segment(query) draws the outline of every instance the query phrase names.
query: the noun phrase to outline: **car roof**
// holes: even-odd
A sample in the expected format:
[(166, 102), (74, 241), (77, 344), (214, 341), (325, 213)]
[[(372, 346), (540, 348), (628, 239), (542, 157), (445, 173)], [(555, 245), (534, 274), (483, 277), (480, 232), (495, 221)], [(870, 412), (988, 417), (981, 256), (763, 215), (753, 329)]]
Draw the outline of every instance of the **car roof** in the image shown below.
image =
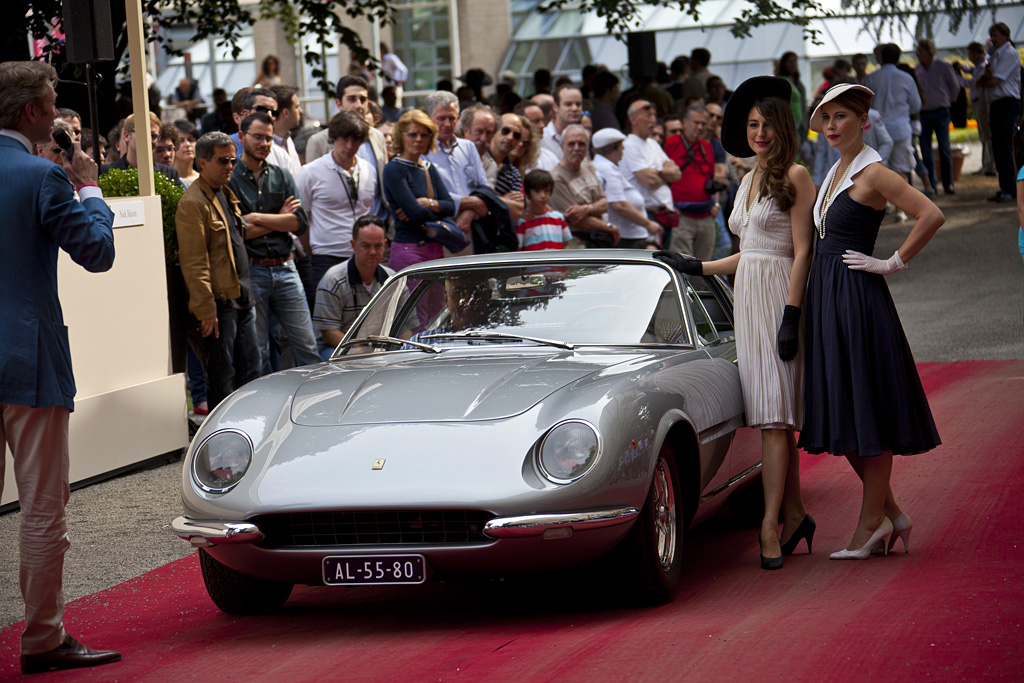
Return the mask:
[(558, 249), (554, 250), (522, 251), (452, 257), (428, 261), (413, 265), (398, 272), (402, 275), (423, 270), (440, 270), (457, 269), (475, 266), (489, 266), (507, 264), (566, 262), (587, 262), (650, 263), (665, 265), (653, 257), (653, 251), (633, 249)]

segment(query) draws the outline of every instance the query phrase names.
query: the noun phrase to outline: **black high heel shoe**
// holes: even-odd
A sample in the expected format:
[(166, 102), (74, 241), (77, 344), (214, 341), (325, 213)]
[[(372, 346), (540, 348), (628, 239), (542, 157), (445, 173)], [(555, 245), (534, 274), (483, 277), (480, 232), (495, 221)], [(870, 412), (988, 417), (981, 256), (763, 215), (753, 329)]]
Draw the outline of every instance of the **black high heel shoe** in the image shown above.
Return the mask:
[(761, 546), (761, 541), (759, 536), (759, 548), (761, 548), (760, 561), (761, 570), (777, 570), (783, 568), (783, 559), (781, 556), (776, 558), (769, 558), (763, 555), (763, 549)]
[(816, 523), (810, 515), (806, 514), (794, 533), (786, 543), (781, 545), (782, 556), (787, 556), (792, 555), (796, 548), (800, 540), (806, 538), (809, 555), (812, 551), (812, 541), (814, 533), (816, 529)]

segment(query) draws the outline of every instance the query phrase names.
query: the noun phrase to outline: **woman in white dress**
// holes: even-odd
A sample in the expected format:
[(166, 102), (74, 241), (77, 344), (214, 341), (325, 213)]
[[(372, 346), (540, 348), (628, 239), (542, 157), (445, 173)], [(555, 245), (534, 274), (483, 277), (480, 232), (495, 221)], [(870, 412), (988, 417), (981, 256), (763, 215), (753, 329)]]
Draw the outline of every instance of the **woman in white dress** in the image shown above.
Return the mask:
[[(799, 458), (794, 436), (803, 421), (803, 391), (800, 313), (812, 256), (814, 186), (807, 169), (795, 163), (799, 140), (790, 104), (791, 86), (785, 79), (764, 76), (749, 79), (737, 88), (726, 109), (721, 142), (730, 154), (743, 158), (757, 155), (757, 164), (742, 180), (728, 227), (740, 237), (740, 252), (719, 260), (703, 262), (670, 252), (659, 252), (655, 255), (687, 275), (735, 274), (735, 326), (739, 369), (748, 426), (761, 430), (765, 512), (759, 536), (761, 568), (781, 569), (784, 556), (792, 553), (801, 539), (806, 539), (809, 553), (816, 523), (805, 511), (799, 481)], [(779, 528), (780, 510), (784, 521), (780, 537)]]

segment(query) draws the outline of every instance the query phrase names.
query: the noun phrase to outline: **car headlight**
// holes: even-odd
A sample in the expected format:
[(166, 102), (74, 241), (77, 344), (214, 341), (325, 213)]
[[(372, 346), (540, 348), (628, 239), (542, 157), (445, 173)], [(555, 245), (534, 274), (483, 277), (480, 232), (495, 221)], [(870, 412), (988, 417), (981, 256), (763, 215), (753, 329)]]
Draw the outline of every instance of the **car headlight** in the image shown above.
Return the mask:
[(538, 459), (539, 468), (545, 477), (555, 483), (564, 484), (577, 480), (585, 474), (599, 458), (601, 450), (601, 440), (596, 428), (587, 422), (580, 420), (568, 420), (555, 425), (545, 436), (540, 444)]
[(205, 439), (194, 454), (192, 471), (195, 481), (205, 491), (216, 493), (224, 493), (237, 485), (246, 472), (251, 462), (253, 451), (252, 443), (246, 433), (232, 429), (226, 429), (215, 433)]

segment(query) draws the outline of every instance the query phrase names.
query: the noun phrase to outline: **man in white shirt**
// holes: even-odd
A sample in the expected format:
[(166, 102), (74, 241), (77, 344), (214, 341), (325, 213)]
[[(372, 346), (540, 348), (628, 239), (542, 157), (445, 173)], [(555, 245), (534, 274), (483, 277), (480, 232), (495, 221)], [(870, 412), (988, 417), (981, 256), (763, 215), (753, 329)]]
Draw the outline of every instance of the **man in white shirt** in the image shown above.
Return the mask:
[(301, 168), (301, 162), (290, 133), (292, 129), (298, 126), (303, 112), (296, 87), (287, 85), (274, 85), (269, 88), (274, 94), (277, 104), (277, 115), (274, 122), (273, 143), (269, 162), (282, 167), (289, 171), (293, 177), (297, 177)]
[(1020, 94), (1021, 80), (1020, 71), (1021, 67), (1019, 54), (1010, 40), (1010, 28), (1001, 22), (993, 25), (990, 29), (989, 65), (983, 79), (983, 85), (990, 90), (989, 119), (992, 138), (994, 159), (1001, 189), (989, 199), (1001, 203), (1013, 202), (1016, 198), (1016, 172), (1012, 150), (1012, 141), (1016, 121), (1020, 114), (1021, 105)]
[(380, 195), (376, 175), (369, 163), (358, 155), (358, 150), (366, 140), (370, 129), (364, 118), (358, 112), (348, 111), (337, 114), (330, 122), (327, 131), (332, 147), (331, 152), (303, 167), (297, 180), (297, 185), (310, 220), (310, 226), (304, 246), (312, 250), (313, 282), (318, 283), (328, 269), (352, 256), (352, 229), (356, 219), (370, 213), (376, 196)]
[(879, 54), (882, 64), (880, 68), (866, 76), (864, 84), (875, 93), (873, 107), (878, 110), (893, 141), (893, 149), (889, 159), (889, 168), (898, 173), (905, 176), (913, 170), (916, 164), (913, 157), (912, 133), (910, 115), (918, 113), (921, 108), (921, 99), (913, 77), (900, 71), (896, 66), (901, 54), (899, 47), (892, 43), (879, 46)]
[(475, 146), (468, 141), (455, 137), (455, 125), (459, 118), (458, 99), (453, 93), (446, 91), (437, 91), (428, 95), (424, 103), (424, 110), (437, 127), (436, 150), (424, 156), (438, 171), (456, 207), (455, 221), (463, 231), (468, 233), (474, 218), (482, 217), (487, 214), (487, 206), (481, 198), (470, 195), (474, 190), (488, 185), (481, 158)]
[(634, 102), (629, 106), (627, 113), (632, 132), (626, 137), (621, 165), (625, 175), (644, 198), (644, 206), (649, 216), (661, 210), (674, 210), (670, 185), (681, 177), (680, 169), (666, 154), (662, 148), (651, 135), (652, 129), (657, 119), (654, 105), (643, 99)]
[[(377, 180), (377, 194), (374, 198), (372, 213), (390, 223), (390, 211), (382, 192), (383, 182), (383, 170), (388, 161), (385, 136), (380, 130), (370, 127), (368, 140), (359, 149), (358, 156), (368, 162)], [(367, 81), (360, 76), (348, 75), (338, 80), (335, 103), (340, 111), (355, 111), (365, 118), (369, 108), (369, 87)], [(307, 143), (306, 154), (307, 164), (327, 154), (333, 149), (328, 138), (328, 130), (323, 130), (311, 136)], [(389, 239), (393, 234), (393, 227), (389, 227)]]
[(562, 145), (562, 134), (567, 126), (580, 123), (582, 118), (582, 92), (574, 85), (563, 85), (556, 88), (553, 95), (555, 104), (554, 117), (544, 130), (544, 137), (541, 142), (541, 147), (552, 153), (560, 160), (563, 156)]

